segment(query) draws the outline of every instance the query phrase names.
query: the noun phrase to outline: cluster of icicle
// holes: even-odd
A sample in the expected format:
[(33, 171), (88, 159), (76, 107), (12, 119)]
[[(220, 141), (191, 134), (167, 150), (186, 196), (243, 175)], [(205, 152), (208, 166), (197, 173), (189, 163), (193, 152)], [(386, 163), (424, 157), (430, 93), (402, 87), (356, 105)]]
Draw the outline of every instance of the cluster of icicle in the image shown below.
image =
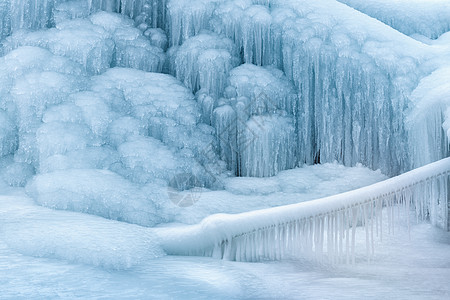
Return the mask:
[[(418, 160), (422, 153), (430, 150), (415, 139), (409, 139), (409, 128), (405, 128), (404, 117), (413, 105), (409, 96), (422, 78), (440, 66), (425, 62), (445, 55), (438, 50), (401, 34), (389, 27), (336, 1), (278, 0), (267, 1), (249, 0), (168, 0), (167, 13), (167, 30), (171, 46), (184, 48), (193, 36), (197, 36), (206, 29), (229, 39), (241, 50), (240, 57), (243, 63), (261, 66), (273, 66), (283, 71), (287, 80), (293, 85), (298, 96), (296, 110), (291, 114), (296, 136), (291, 147), (296, 149), (295, 157), (284, 157), (295, 164), (338, 161), (350, 167), (360, 163), (374, 169), (381, 169), (384, 174), (395, 175), (435, 160)], [(211, 111), (227, 101), (214, 99)], [(218, 67), (220, 75), (230, 72), (228, 63), (227, 67)], [(181, 68), (194, 69), (197, 65), (182, 64)], [(217, 98), (221, 91), (215, 91), (210, 97)], [(229, 110), (221, 109), (216, 112), (226, 112), (228, 117)], [(234, 156), (242, 158), (242, 153), (238, 151)], [(440, 130), (442, 124), (436, 124), (435, 130)], [(239, 165), (228, 159), (228, 165)], [(260, 171), (251, 176), (264, 176)], [(233, 139), (229, 141), (229, 148), (233, 148)], [(411, 153), (411, 148), (418, 148), (418, 152)], [(424, 140), (427, 136), (421, 135), (418, 140)], [(445, 153), (436, 159), (447, 157)], [(177, 72), (177, 78), (184, 80)]]
[(361, 225), (365, 231), (367, 260), (374, 256), (375, 248), (375, 240), (383, 238), (383, 228), (387, 227), (388, 233), (393, 234), (396, 224), (404, 220), (410, 227), (410, 212), (414, 210), (417, 220), (429, 220), (438, 227), (448, 228), (450, 157), (436, 162), (376, 184), (353, 191), (329, 197), (297, 204), (233, 215), (216, 215), (208, 217), (201, 223), (181, 231), (165, 232), (163, 247), (171, 254), (212, 256), (221, 259), (252, 262), (262, 260), (277, 260), (285, 258), (298, 257), (312, 258), (320, 262), (343, 263), (355, 262), (356, 228)]
[[(78, 14), (76, 3), (85, 3), (84, 14), (99, 10), (112, 11), (127, 15), (134, 19), (136, 24), (145, 24), (166, 30), (169, 47), (166, 71), (175, 76), (195, 93), (201, 88), (197, 100), (203, 107), (203, 121), (214, 126), (220, 135), (228, 124), (214, 125), (213, 112), (226, 114), (215, 120), (230, 120), (229, 103), (236, 114), (241, 108), (232, 104), (242, 102), (231, 93), (225, 91), (234, 70), (240, 63), (275, 68), (285, 74), (283, 80), (290, 84), (297, 97), (293, 111), (285, 110), (291, 122), (280, 119), (278, 128), (273, 132), (275, 136), (284, 130), (283, 124), (294, 130), (295, 139), (290, 138), (290, 148), (295, 148), (295, 155), (288, 151), (281, 151), (282, 163), (271, 162), (264, 171), (253, 171), (263, 158), (245, 161), (245, 154), (234, 146), (239, 137), (231, 138), (226, 148), (234, 149), (232, 155), (219, 153), (236, 175), (267, 176), (295, 165), (337, 161), (349, 167), (359, 163), (389, 175), (395, 175), (448, 155), (448, 141), (440, 132), (443, 123), (429, 122), (423, 126), (436, 133), (437, 140), (428, 138), (423, 127), (418, 131), (406, 126), (404, 118), (415, 104), (410, 96), (421, 80), (448, 61), (448, 51), (443, 47), (433, 47), (410, 38), (383, 24), (336, 1), (318, 0), (83, 0), (76, 1), (60, 0), (36, 1), (32, 0), (6, 0), (0, 3), (0, 39), (20, 28), (33, 29), (54, 25), (54, 19), (62, 13)], [(275, 146), (266, 147), (261, 137), (256, 148), (259, 154), (274, 150)], [(433, 112), (424, 110), (420, 120), (426, 120)], [(436, 142), (445, 146), (434, 152)], [(445, 112), (446, 107), (436, 110), (439, 115)], [(272, 113), (273, 120), (280, 117)]]
[[(94, 12), (98, 10), (103, 10), (111, 12), (117, 12), (129, 16), (139, 22), (145, 22), (154, 27), (160, 27), (164, 29), (166, 12), (166, 0), (80, 0), (75, 2), (70, 0), (2, 0), (0, 3), (0, 39), (7, 36), (18, 29), (37, 29), (54, 26), (54, 19), (55, 13), (58, 13), (58, 5), (63, 3), (70, 10), (70, 6), (78, 2), (82, 2), (88, 12)], [(73, 9), (72, 13), (80, 13)]]

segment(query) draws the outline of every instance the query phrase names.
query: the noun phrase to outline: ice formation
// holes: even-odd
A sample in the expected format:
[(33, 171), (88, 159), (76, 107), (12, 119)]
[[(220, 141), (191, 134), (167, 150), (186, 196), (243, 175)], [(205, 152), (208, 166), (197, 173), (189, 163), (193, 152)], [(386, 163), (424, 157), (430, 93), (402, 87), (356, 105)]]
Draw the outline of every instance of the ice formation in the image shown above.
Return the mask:
[(275, 175), (279, 171), (297, 166), (296, 151), (296, 135), (296, 125), (295, 121), (297, 97), (292, 86), (281, 71), (270, 67), (265, 68), (249, 64), (244, 64), (230, 71), (229, 84), (225, 91), (225, 98), (218, 102), (218, 106), (213, 112), (213, 121), (219, 142), (221, 156), (227, 163), (230, 169), (234, 171), (237, 175), (262, 177)]
[(225, 87), (227, 79), (229, 75), (229, 71), (239, 63), (237, 51), (232, 41), (230, 40), (208, 32), (202, 32), (202, 33), (185, 41), (177, 50), (172, 64), (176, 67), (171, 72), (190, 89), (195, 92), (202, 88), (204, 93), (217, 98), (221, 95)]
[(395, 232), (395, 219), (403, 217), (409, 227), (410, 207), (415, 209), (417, 218), (425, 219), (431, 216), (431, 222), (441, 227), (447, 226), (448, 218), (447, 198), (449, 193), (447, 184), (450, 165), (450, 157), (376, 184), (352, 191), (312, 201), (237, 214), (218, 214), (207, 217), (199, 224), (176, 229), (166, 228), (157, 233), (163, 238), (162, 245), (169, 254), (186, 255), (200, 255), (239, 261), (276, 260), (289, 257), (306, 256), (322, 262), (327, 261), (332, 263), (347, 262), (355, 262), (355, 232), (357, 226), (363, 226), (366, 239), (366, 257), (370, 260), (374, 253), (375, 238), (383, 239), (383, 213), (387, 214), (388, 232)]
[[(97, 215), (102, 217), (148, 226), (170, 220), (168, 193), (164, 193), (179, 175), (191, 177), (203, 188), (222, 188), (225, 176), (271, 177), (282, 171), (306, 164), (338, 162), (347, 166), (364, 165), (389, 175), (395, 175), (449, 156), (450, 117), (449, 88), (444, 79), (449, 77), (449, 48), (448, 21), (445, 17), (427, 18), (407, 12), (397, 15), (388, 22), (383, 7), (360, 9), (407, 34), (420, 33), (412, 38), (336, 0), (111, 0), (49, 1), (8, 0), (0, 2), (0, 150), (3, 181), (12, 186), (22, 186), (42, 206)], [(270, 228), (261, 228), (261, 219), (291, 216), (290, 208), (281, 208), (275, 213), (249, 213), (245, 233), (231, 226), (227, 236), (214, 236), (213, 246), (193, 250), (208, 251), (217, 256), (241, 260), (253, 260), (258, 257), (273, 258), (281, 254), (266, 244), (270, 239), (288, 243), (292, 233), (307, 247), (321, 253), (326, 244), (329, 253), (342, 253), (344, 232), (348, 259), (349, 232), (361, 221), (368, 230), (379, 217), (380, 206), (395, 204), (412, 204), (422, 218), (429, 214), (432, 222), (443, 227), (449, 215), (442, 206), (448, 184), (442, 174), (433, 174), (421, 184), (409, 176), (417, 185), (410, 189), (401, 181), (393, 181), (388, 195), (380, 194), (378, 189), (369, 190), (373, 195), (365, 201), (342, 205), (340, 195), (333, 199), (334, 211), (325, 210), (325, 204), (305, 204), (294, 208), (305, 218), (271, 223)], [(238, 217), (211, 217), (198, 226), (222, 230), (221, 224), (228, 224)], [(413, 27), (409, 21), (396, 25), (407, 14), (416, 26), (418, 18), (426, 20), (424, 27)], [(438, 203), (419, 200), (423, 197), (438, 199)], [(188, 243), (208, 243), (194, 239)]]
[[(347, 165), (354, 165), (360, 162), (375, 169), (380, 168), (386, 173), (393, 175), (425, 163), (408, 154), (412, 145), (402, 117), (410, 105), (409, 96), (421, 78), (435, 70), (440, 63), (434, 57), (444, 57), (446, 52), (433, 46), (429, 47), (400, 35), (388, 27), (335, 1), (270, 1), (224, 1), (143, 1), (85, 1), (59, 3), (49, 2), (49, 7), (55, 7), (55, 16), (38, 15), (55, 23), (66, 24), (65, 18), (85, 17), (97, 9), (120, 12), (133, 18), (139, 29), (133, 27), (132, 21), (103, 13), (89, 17), (94, 24), (106, 26), (107, 34), (101, 38), (113, 40), (116, 50), (114, 57), (98, 48), (96, 58), (104, 61), (87, 63), (89, 47), (84, 47), (85, 53), (71, 53), (70, 46), (37, 41), (34, 33), (15, 32), (6, 51), (20, 43), (49, 47), (56, 54), (69, 56), (85, 65), (96, 66), (89, 73), (101, 73), (108, 64), (154, 71), (163, 70), (165, 38), (173, 47), (167, 63), (168, 70), (194, 91), (203, 90), (198, 99), (201, 103), (202, 121), (213, 124), (213, 110), (222, 103), (219, 99), (223, 94), (229, 71), (240, 60), (258, 65), (274, 65), (284, 71), (288, 80), (294, 84), (298, 97), (297, 110), (302, 113), (293, 114), (297, 136), (296, 163), (324, 162), (337, 160)], [(217, 40), (227, 37), (235, 44), (220, 45), (218, 41), (207, 41), (201, 30), (215, 31)], [(67, 34), (82, 21), (76, 20), (70, 27), (59, 26), (62, 35)], [(159, 26), (168, 31), (168, 37), (149, 27)], [(29, 18), (23, 13), (8, 13), (13, 18)], [(366, 106), (365, 99), (377, 99), (374, 106)], [(87, 43), (93, 47), (96, 38), (87, 36)], [(39, 28), (39, 25), (23, 26), (13, 28)], [(99, 41), (98, 45), (110, 49), (105, 41)], [(233, 48), (242, 51), (237, 58)], [(382, 32), (383, 40), (378, 42), (378, 37)], [(144, 35), (154, 40), (145, 41)], [(338, 115), (344, 116), (342, 120), (334, 117)], [(12, 6), (4, 5), (6, 10)]]
[[(141, 29), (135, 28), (133, 21), (117, 14), (101, 12), (89, 15), (88, 19), (72, 15), (66, 21), (61, 17), (54, 28), (37, 31), (17, 31), (4, 40), (2, 51), (7, 54), (1, 58), (1, 150), (2, 156), (9, 157), (4, 168), (7, 183), (13, 186), (27, 186), (27, 190), (39, 204), (57, 209), (78, 211), (151, 227), (161, 221), (155, 207), (168, 204), (159, 199), (168, 195), (143, 194), (152, 186), (163, 189), (178, 173), (190, 173), (197, 178), (200, 185), (211, 187), (224, 169), (214, 154), (215, 141), (212, 128), (200, 122), (201, 114), (193, 94), (172, 76), (145, 71), (161, 71), (165, 60), (164, 49), (164, 37), (160, 31), (150, 32), (155, 37), (153, 46)], [(108, 192), (109, 185), (117, 188)], [(209, 152), (208, 156), (202, 155), (205, 151)], [(73, 36), (79, 36), (74, 42)]]
[[(296, 124), (303, 124), (296, 129), (298, 142), (296, 160), (301, 163), (323, 162), (337, 160), (347, 165), (354, 165), (359, 162), (374, 168), (380, 168), (389, 175), (397, 174), (418, 165), (413, 157), (408, 155), (411, 142), (402, 117), (395, 117), (405, 114), (411, 103), (408, 98), (421, 78), (436, 69), (441, 63), (435, 57), (447, 57), (445, 50), (424, 45), (402, 35), (388, 27), (335, 1), (272, 1), (269, 6), (263, 1), (219, 1), (207, 2), (199, 0), (194, 2), (192, 9), (188, 9), (185, 2), (169, 1), (168, 9), (169, 21), (169, 34), (172, 38), (172, 45), (180, 45), (198, 35), (203, 27), (232, 39), (240, 51), (243, 62), (265, 65), (273, 64), (283, 70), (289, 80), (295, 85), (299, 98), (296, 109), (299, 113), (294, 116)], [(211, 106), (220, 105), (220, 101), (213, 101), (203, 95), (200, 99), (204, 107), (204, 113), (210, 114)], [(376, 99), (367, 105), (364, 99)], [(383, 41), (377, 38), (383, 32)]]

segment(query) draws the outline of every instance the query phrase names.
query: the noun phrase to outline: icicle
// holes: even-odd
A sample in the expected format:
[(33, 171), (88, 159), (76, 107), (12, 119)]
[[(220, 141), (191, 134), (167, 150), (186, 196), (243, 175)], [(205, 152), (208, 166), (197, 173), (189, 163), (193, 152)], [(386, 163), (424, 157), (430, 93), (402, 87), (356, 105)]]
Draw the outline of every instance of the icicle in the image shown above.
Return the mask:
[(340, 211), (339, 218), (339, 262), (343, 261), (344, 257), (344, 248), (345, 231), (347, 226), (345, 222), (346, 218), (346, 208), (345, 208)]
[(355, 250), (356, 234), (356, 230), (358, 218), (358, 213), (360, 208), (359, 206), (355, 206), (351, 208), (352, 210), (352, 236), (351, 240), (352, 244), (351, 246), (352, 260), (353, 265), (355, 262)]
[(362, 206), (363, 210), (363, 224), (365, 232), (366, 238), (366, 254), (368, 261), (369, 259), (369, 253), (370, 249), (369, 244), (370, 243), (369, 236), (368, 216), (367, 208), (367, 204), (363, 204)]
[(410, 232), (411, 234), (410, 227), (410, 212), (411, 196), (411, 192), (409, 188), (407, 188), (403, 190), (404, 195), (405, 207), (405, 212), (407, 220), (408, 234), (409, 239), (411, 239), (411, 237)]
[(339, 249), (339, 238), (338, 236), (340, 231), (339, 229), (339, 225), (338, 220), (340, 213), (340, 211), (336, 211), (333, 215), (334, 239), (334, 263), (338, 263), (339, 261), (339, 254), (340, 256)]
[(370, 203), (369, 201), (370, 211), (370, 234), (371, 248), (371, 252), (370, 254), (373, 258), (374, 254), (374, 217), (375, 219), (374, 213), (375, 215), (374, 209), (375, 203), (375, 199), (371, 199)]
[[(345, 235), (346, 241), (346, 263), (349, 264), (350, 262), (350, 223), (351, 225), (350, 221), (352, 220), (353, 216), (353, 214), (351, 216), (350, 213), (352, 208), (348, 207), (347, 206), (345, 214), (346, 218), (345, 217), (346, 231), (346, 237)], [(351, 212), (353, 213), (353, 211)]]

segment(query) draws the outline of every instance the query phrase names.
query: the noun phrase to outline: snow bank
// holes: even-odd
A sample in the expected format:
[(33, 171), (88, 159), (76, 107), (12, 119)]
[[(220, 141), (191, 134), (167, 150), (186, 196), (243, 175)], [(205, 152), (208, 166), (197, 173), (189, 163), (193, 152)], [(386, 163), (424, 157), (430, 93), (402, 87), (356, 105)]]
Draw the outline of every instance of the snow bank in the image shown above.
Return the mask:
[(0, 197), (0, 236), (10, 248), (15, 250), (22, 254), (37, 257), (53, 258), (66, 260), (73, 263), (87, 264), (104, 268), (123, 270), (132, 268), (143, 262), (165, 255), (158, 245), (158, 238), (147, 228), (78, 213), (55, 211), (34, 205), (29, 198), (11, 197)]
[(407, 35), (419, 34), (427, 37), (431, 39), (436, 39), (442, 34), (450, 30), (450, 3), (445, 0), (430, 0), (426, 1), (418, 0), (398, 0), (394, 1), (378, 0), (339, 0), (339, 1), (383, 22), (397, 30)]
[(73, 169), (42, 174), (35, 176), (33, 180), (27, 187), (27, 193), (31, 195), (38, 204), (54, 209), (67, 210), (92, 214), (115, 220), (138, 224), (144, 226), (152, 226), (159, 222), (155, 207), (150, 198), (145, 195), (138, 187), (132, 184), (118, 175), (112, 172), (104, 170), (84, 169)]

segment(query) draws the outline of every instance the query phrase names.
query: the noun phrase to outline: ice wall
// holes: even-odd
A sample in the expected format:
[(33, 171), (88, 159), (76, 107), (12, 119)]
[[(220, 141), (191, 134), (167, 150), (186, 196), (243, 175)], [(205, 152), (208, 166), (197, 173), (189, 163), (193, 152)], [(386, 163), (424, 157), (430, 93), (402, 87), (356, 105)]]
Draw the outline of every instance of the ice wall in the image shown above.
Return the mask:
[(271, 31), (272, 17), (268, 7), (260, 5), (253, 5), (252, 1), (244, 1), (239, 0), (235, 1), (228, 1), (218, 6), (211, 23), (215, 31), (231, 38), (233, 38), (238, 48), (243, 50), (243, 56), (244, 62), (259, 65), (270, 65), (273, 61), (273, 54), (270, 47), (271, 37)]
[(449, 144), (450, 136), (450, 85), (448, 81), (450, 74), (450, 67), (444, 67), (435, 71), (430, 75), (423, 78), (410, 97), (413, 102), (411, 106), (411, 111), (408, 116), (407, 121), (410, 137), (412, 147), (410, 151), (415, 159), (414, 166), (421, 166), (431, 161), (435, 161), (442, 157), (446, 157), (450, 155), (450, 148)]
[(221, 96), (226, 85), (230, 70), (239, 64), (238, 52), (235, 46), (231, 40), (210, 32), (205, 31), (193, 37), (188, 39), (178, 48), (177, 48), (171, 63), (175, 68), (169, 71), (174, 75), (195, 93), (202, 88), (202, 93), (206, 93), (216, 99)]
[(239, 173), (241, 176), (266, 177), (272, 176), (283, 170), (291, 169), (296, 166), (295, 147), (288, 146), (295, 144), (296, 137), (294, 123), (292, 118), (275, 115), (265, 115), (261, 116), (257, 115), (250, 118), (245, 124), (240, 133), (240, 168)]
[[(415, 115), (422, 98), (431, 99), (423, 86), (429, 85), (424, 78), (450, 60), (446, 34), (434, 42), (422, 43), (406, 36), (381, 23), (334, 0), (298, 1), (221, 0), (211, 1), (140, 0), (44, 1), (15, 14), (11, 10), (13, 2), (28, 7), (29, 1), (2, 1), (0, 13), (4, 16), (1, 29), (8, 36), (11, 32), (12, 19), (39, 20), (33, 25), (21, 24), (2, 43), (2, 54), (6, 55), (0, 89), (4, 114), (0, 135), (3, 153), (41, 173), (49, 173), (71, 168), (110, 170), (141, 186), (166, 184), (176, 173), (190, 171), (206, 185), (211, 185), (215, 178), (202, 167), (208, 165), (218, 174), (223, 170), (218, 155), (235, 174), (246, 176), (272, 176), (281, 170), (308, 163), (337, 161), (350, 166), (360, 163), (393, 175), (448, 155), (448, 140), (444, 131), (448, 129), (448, 105), (444, 100)], [(153, 153), (157, 153), (171, 162), (165, 172)], [(149, 76), (149, 72), (169, 72), (176, 77), (156, 73)], [(445, 73), (429, 78), (435, 82)], [(212, 158), (203, 154), (211, 149)], [(33, 31), (41, 26), (53, 28)]]
[[(0, 59), (1, 71), (0, 149), (2, 156), (15, 155), (9, 160), (4, 160), (11, 176), (8, 180), (9, 185), (27, 185), (27, 191), (39, 204), (53, 208), (82, 212), (150, 227), (163, 220), (157, 210), (171, 204), (164, 192), (171, 180), (179, 174), (190, 174), (196, 178), (198, 185), (211, 187), (224, 170), (214, 151), (215, 141), (212, 128), (200, 122), (200, 112), (193, 94), (175, 78), (169, 75), (128, 68), (112, 68), (94, 77), (90, 71), (95, 63), (87, 59), (83, 64), (77, 62), (77, 53), (66, 50), (61, 57), (41, 47), (18, 46)], [(101, 19), (110, 25), (112, 20), (125, 21), (116, 15), (107, 15)], [(98, 26), (89, 23), (94, 32), (106, 33), (107, 25)], [(39, 40), (48, 37), (46, 30), (32, 33)], [(70, 24), (85, 24), (83, 20), (70, 20)], [(107, 186), (116, 187), (114, 191)]]
[(37, 0), (4, 0), (0, 5), (0, 14), (1, 18), (0, 27), (0, 40), (19, 29), (39, 29), (47, 27), (53, 27), (56, 21), (62, 17), (64, 18), (85, 17), (91, 13), (101, 10), (120, 13), (134, 19), (137, 24), (145, 23), (153, 27), (165, 28), (166, 12), (166, 0), (47, 0), (43, 1)]
[[(163, 50), (157, 46), (153, 46), (140, 30), (133, 26), (133, 21), (119, 15), (102, 12), (91, 15), (90, 19), (77, 19), (67, 20), (61, 19), (55, 28), (43, 31), (17, 31), (5, 40), (2, 47), (3, 54), (21, 46), (36, 46), (49, 49), (54, 54), (68, 57), (84, 66), (88, 74), (99, 74), (112, 66), (129, 67), (147, 71), (160, 72), (164, 66), (165, 56)], [(77, 37), (74, 42), (73, 36)]]
[(229, 168), (237, 175), (263, 177), (272, 176), (283, 170), (295, 167), (297, 163), (296, 150), (296, 123), (293, 117), (296, 113), (297, 97), (294, 88), (281, 71), (270, 67), (265, 68), (249, 64), (244, 64), (231, 70), (228, 85), (225, 89), (224, 94), (226, 98), (219, 99), (213, 113), (212, 119), (219, 142), (220, 157), (227, 162)]
[[(324, 161), (337, 160), (349, 166), (359, 162), (389, 174), (397, 174), (410, 168), (411, 158), (408, 154), (408, 140), (402, 116), (408, 106), (408, 96), (417, 84), (421, 74), (420, 63), (431, 57), (422, 44), (406, 37), (391, 29), (335, 1), (317, 1), (309, 3), (305, 1), (291, 2), (287, 5), (299, 16), (301, 21), (287, 23), (283, 40), (284, 69), (287, 76), (293, 80), (299, 89), (299, 111), (307, 113), (299, 115), (299, 123), (304, 125), (299, 130), (299, 141), (305, 141), (304, 146), (299, 145), (300, 161), (311, 163), (316, 160)], [(273, 6), (286, 6), (286, 2), (274, 1)], [(383, 35), (383, 40), (379, 41), (379, 35)]]
[[(169, 31), (173, 45), (178, 45), (205, 28), (230, 38), (241, 52), (241, 58), (244, 62), (262, 65), (274, 65), (284, 71), (288, 79), (295, 84), (299, 98), (298, 113), (294, 116), (297, 127), (297, 160), (301, 163), (327, 162), (336, 160), (347, 165), (353, 165), (360, 162), (375, 169), (380, 168), (387, 174), (398, 174), (412, 167), (414, 159), (409, 153), (410, 143), (404, 117), (411, 103), (409, 97), (421, 78), (429, 74), (447, 59), (437, 62), (435, 57), (449, 57), (445, 49), (427, 45), (409, 38), (361, 13), (355, 11), (347, 6), (333, 0), (309, 1), (273, 1), (269, 3), (254, 1), (215, 1), (206, 3), (199, 0), (192, 3), (196, 10), (184, 9), (183, 2), (169, 1), (168, 12), (171, 16)], [(205, 97), (201, 97), (208, 113), (212, 101)]]

